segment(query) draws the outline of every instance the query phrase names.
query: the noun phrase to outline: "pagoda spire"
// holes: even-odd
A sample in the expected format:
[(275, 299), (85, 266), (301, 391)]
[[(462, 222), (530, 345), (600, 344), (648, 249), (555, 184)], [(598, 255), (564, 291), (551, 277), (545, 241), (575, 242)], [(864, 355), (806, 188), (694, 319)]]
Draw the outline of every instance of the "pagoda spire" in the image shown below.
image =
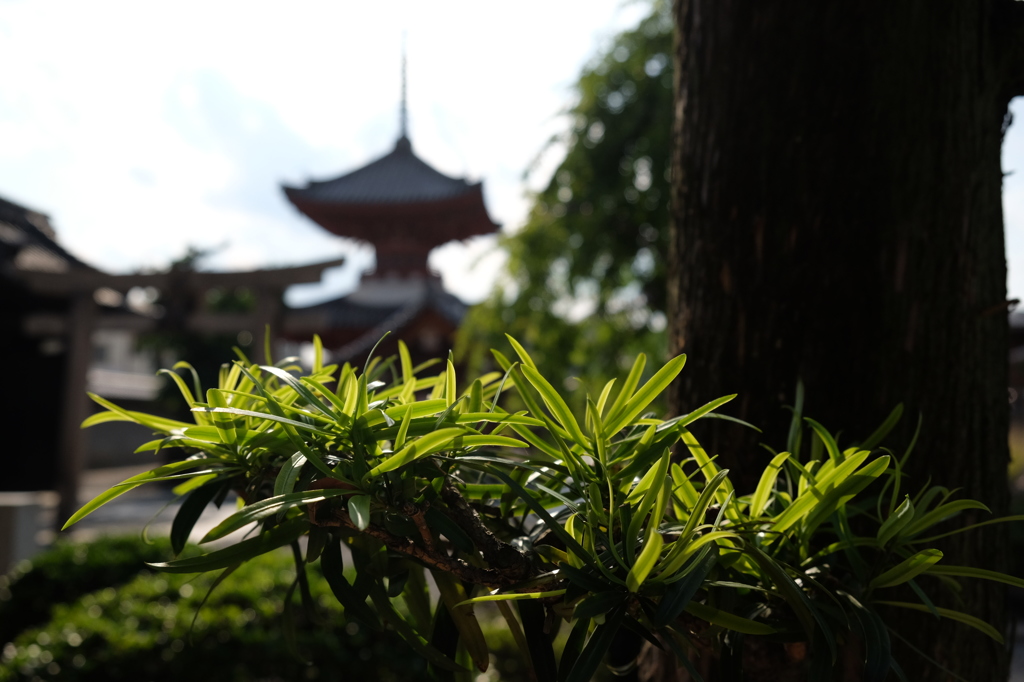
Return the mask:
[(408, 139), (408, 123), (407, 100), (407, 61), (405, 36), (403, 32), (402, 47), (401, 72), (401, 88), (400, 111), (400, 139)]

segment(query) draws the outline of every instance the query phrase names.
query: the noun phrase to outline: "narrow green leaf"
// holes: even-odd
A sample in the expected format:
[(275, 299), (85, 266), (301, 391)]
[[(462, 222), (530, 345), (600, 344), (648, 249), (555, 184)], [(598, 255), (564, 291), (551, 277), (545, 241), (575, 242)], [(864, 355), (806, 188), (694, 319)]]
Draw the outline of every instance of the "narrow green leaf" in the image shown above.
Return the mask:
[(533, 668), (537, 682), (557, 682), (557, 667), (551, 639), (545, 632), (547, 617), (544, 605), (534, 601), (520, 601), (517, 605), (522, 622)]
[(179, 555), (184, 548), (195, 524), (211, 501), (224, 489), (226, 482), (222, 480), (215, 480), (191, 491), (179, 508), (172, 523), (170, 534), (170, 542), (175, 556)]
[(834, 466), (839, 466), (845, 459), (834, 438), (826, 428), (815, 420), (805, 417), (804, 420), (810, 425), (825, 447)]
[(312, 370), (314, 374), (319, 373), (323, 367), (323, 346), (322, 341), (318, 334), (313, 334), (314, 357)]
[(653, 532), (627, 576), (626, 582), (627, 588), (630, 592), (637, 592), (657, 563), (664, 541), (660, 533)]
[[(450, 610), (441, 598), (437, 604), (432, 621), (430, 633), (430, 645), (436, 649), (440, 654), (468, 667), (468, 662), (465, 655), (460, 658), (459, 653), (465, 654), (464, 646), (462, 652), (459, 651), (459, 644), (460, 634)], [(428, 678), (436, 682), (456, 682), (457, 678), (450, 671), (438, 666), (428, 665)], [(464, 682), (464, 678), (457, 681)]]
[[(627, 402), (632, 396), (637, 387), (642, 376), (643, 370), (646, 364), (646, 355), (643, 353), (639, 353), (628, 375), (615, 399), (607, 412), (609, 420), (613, 419), (623, 408)], [(615, 432), (609, 432), (610, 435)]]
[(685, 542), (689, 539), (698, 525), (703, 523), (705, 514), (713, 499), (718, 489), (724, 482), (728, 475), (729, 469), (723, 469), (718, 472), (707, 484), (698, 499), (696, 504), (692, 510), (683, 531), (680, 535), (680, 539)]
[(395, 449), (400, 450), (404, 447), (407, 441), (409, 428), (411, 423), (412, 415), (412, 410), (406, 411), (402, 419), (394, 444)]
[(625, 499), (626, 504), (635, 504), (646, 496), (647, 492), (653, 487), (657, 491), (661, 482), (668, 473), (668, 468), (671, 458), (671, 452), (666, 448), (658, 459), (657, 464), (649, 469), (645, 475), (641, 478), (629, 493)]
[(186, 402), (186, 403), (190, 408), (194, 406), (195, 402), (194, 396), (182, 377), (174, 371), (166, 369), (159, 369), (157, 375), (165, 375), (171, 378), (176, 385)]
[(942, 504), (909, 524), (904, 530), (904, 537), (911, 537), (935, 525), (964, 511), (974, 509), (982, 510), (990, 513), (989, 507), (975, 500), (965, 499)]
[(590, 444), (568, 406), (551, 384), (534, 368), (523, 364), (521, 368), (523, 373), (538, 392), (548, 409), (575, 442), (586, 451), (590, 449)]
[(601, 616), (621, 605), (626, 601), (628, 594), (619, 590), (609, 590), (596, 593), (586, 598), (577, 604), (573, 612), (573, 618), (587, 620)]
[(558, 678), (559, 682), (565, 682), (570, 674), (584, 646), (589, 629), (590, 621), (586, 619), (577, 619), (571, 630), (563, 648), (562, 654), (559, 661)]
[[(867, 451), (862, 451), (850, 457), (847, 457), (845, 461), (825, 476), (820, 477), (808, 490), (801, 494), (782, 512), (773, 521), (773, 530), (781, 533), (811, 514), (823, 495), (822, 490), (836, 481), (842, 481), (851, 475), (871, 454)], [(788, 461), (793, 464), (797, 464), (795, 456)]]
[(537, 427), (543, 427), (545, 424), (542, 420), (526, 416), (524, 412), (512, 414), (500, 412), (467, 412), (457, 416), (456, 423), (461, 424), (466, 424), (484, 422), (499, 424), (513, 424)]
[[(231, 407), (198, 407), (191, 410), (194, 412), (199, 412), (211, 414), (221, 414), (219, 413), (253, 417), (274, 421), (291, 426), (322, 435), (329, 436), (334, 436), (334, 434), (307, 423), (272, 414), (258, 412)], [(197, 427), (191, 427), (193, 430)]]
[(407, 384), (415, 379), (411, 357), (410, 353), (406, 344), (400, 338), (397, 343), (399, 352), (403, 384)]
[(411, 647), (431, 664), (444, 670), (465, 672), (465, 668), (459, 665), (429, 643), (412, 626), (394, 607), (380, 583), (373, 582), (371, 586), (369, 593), (375, 607), (385, 620)]
[(82, 428), (109, 421), (132, 421), (157, 432), (170, 433), (178, 429), (184, 429), (195, 425), (179, 421), (139, 412), (126, 410), (103, 398), (93, 393), (86, 394), (94, 401), (113, 413), (120, 416), (120, 419), (106, 416), (107, 413), (99, 413), (90, 417), (83, 421)]
[(941, 617), (934, 603), (918, 584), (915, 580), (911, 579), (907, 583), (915, 594), (921, 601), (937, 619)]
[(757, 622), (695, 601), (691, 601), (685, 606), (685, 611), (701, 619), (729, 630), (746, 634), (757, 635), (768, 635), (776, 633), (776, 629), (766, 624)]
[(672, 451), (666, 448), (658, 464), (651, 469), (653, 475), (640, 503), (637, 507), (623, 540), (625, 544), (627, 561), (632, 561), (635, 549), (634, 544), (647, 515), (651, 511), (651, 518), (647, 521), (648, 535), (656, 530), (659, 525), (667, 503), (668, 492), (671, 488), (671, 483), (667, 476)]
[(595, 576), (589, 571), (575, 567), (567, 563), (562, 563), (559, 567), (559, 574), (572, 584), (581, 589), (589, 592), (598, 593), (609, 590), (614, 588), (614, 584), (604, 582), (600, 578)]
[(903, 583), (926, 571), (943, 557), (943, 553), (936, 549), (925, 549), (908, 558), (897, 565), (872, 579), (869, 584), (869, 588), (875, 589), (895, 586)]
[(449, 407), (453, 405), (457, 399), (456, 376), (454, 365), (449, 358), (446, 365), (445, 384), (445, 397), (446, 403)]
[(653, 400), (666, 389), (682, 370), (686, 360), (686, 355), (679, 355), (671, 360), (663, 367), (634, 395), (623, 406), (619, 414), (610, 414), (606, 424), (607, 433), (612, 434), (616, 433), (629, 424), (650, 405)]
[(296, 452), (285, 460), (275, 480), (274, 489), (274, 496), (277, 496), (293, 492), (295, 484), (301, 472), (302, 467), (307, 461), (306, 457), (300, 452)]
[(926, 573), (935, 575), (976, 578), (999, 582), (1020, 588), (1024, 588), (1024, 579), (1003, 573), (979, 568), (964, 566), (940, 565), (934, 565), (927, 568)]
[(519, 622), (512, 612), (508, 604), (503, 601), (499, 601), (495, 603), (505, 621), (509, 631), (516, 643), (520, 655), (524, 660), (528, 660), (530, 656), (529, 645)]
[(680, 427), (688, 425), (701, 418), (708, 415), (719, 407), (731, 401), (737, 397), (737, 393), (718, 398), (687, 414), (670, 421), (674, 421), (675, 425)]
[(565, 593), (567, 589), (560, 589), (558, 590), (536, 592), (522, 592), (502, 593), (485, 595), (465, 600), (455, 605), (456, 607), (460, 607), (464, 605), (482, 602), (493, 602), (512, 601), (532, 599), (540, 599), (559, 596)]
[(683, 572), (684, 577), (672, 583), (661, 600), (653, 620), (654, 625), (661, 627), (674, 621), (691, 601), (703, 584), (718, 558), (718, 549), (716, 543), (708, 547), (685, 568)]
[(904, 407), (900, 402), (891, 412), (882, 424), (858, 446), (860, 449), (871, 450), (878, 446), (899, 421), (902, 415)]
[(469, 393), (470, 397), (467, 407), (467, 412), (472, 413), (479, 413), (483, 408), (483, 384), (479, 379), (475, 379), (471, 385)]
[(358, 620), (376, 631), (381, 631), (382, 628), (376, 613), (366, 602), (368, 595), (357, 590), (344, 578), (344, 568), (343, 557), (340, 547), (340, 539), (334, 536), (325, 546), (321, 555), (321, 566), (323, 574), (332, 592), (344, 609), (346, 617)]
[(352, 416), (345, 413), (345, 402), (332, 391), (319, 381), (307, 376), (300, 378), (301, 382), (317, 389), (335, 408), (333, 419), (337, 423), (347, 424), (350, 420)]
[(864, 682), (884, 682), (890, 669), (891, 657), (891, 644), (885, 624), (875, 612), (868, 609), (850, 595), (843, 594), (853, 606), (853, 613), (861, 627), (863, 635), (865, 654), (865, 661), (863, 669)]
[[(936, 609), (942, 617), (960, 622), (982, 632), (1000, 644), (1004, 644), (1004, 638), (995, 628), (980, 618), (961, 612), (940, 607)], [(873, 603), (924, 612), (929, 612), (929, 607), (919, 604), (891, 601), (877, 600)]]
[(371, 349), (364, 364), (363, 373), (362, 375), (364, 378), (370, 375), (372, 371), (374, 355), (377, 349), (380, 345), (391, 333), (390, 331), (385, 331), (384, 333), (377, 341)]
[(123, 494), (143, 484), (163, 480), (189, 470), (210, 466), (215, 462), (204, 458), (174, 462), (131, 477), (119, 483), (92, 499), (71, 516), (63, 526), (62, 530), (67, 528), (110, 501)]
[(739, 535), (731, 531), (713, 531), (705, 533), (689, 542), (678, 542), (663, 563), (658, 575), (659, 580), (670, 582), (676, 579), (676, 572), (695, 554), (710, 545), (716, 545), (720, 540), (741, 539)]
[(897, 537), (900, 533), (913, 519), (915, 510), (909, 495), (908, 495), (903, 503), (886, 520), (880, 527), (877, 534), (877, 538), (880, 546), (884, 547), (891, 540)]
[(793, 415), (790, 424), (787, 440), (786, 450), (794, 454), (793, 461), (799, 460), (803, 432), (802, 425), (803, 411), (805, 392), (804, 386), (802, 380), (798, 378), (795, 392), (794, 405), (792, 409)]
[[(705, 479), (709, 482), (716, 477), (720, 470), (713, 458), (708, 456), (706, 452), (691, 432), (682, 427), (679, 431), (680, 438), (686, 446)], [(734, 491), (730, 480), (726, 477), (721, 484), (715, 495), (715, 500), (725, 509), (727, 499)]]
[(394, 470), (411, 462), (417, 460), (444, 449), (449, 446), (458, 438), (467, 435), (466, 429), (453, 427), (438, 430), (407, 442), (402, 449), (376, 466), (367, 474), (367, 478), (374, 478), (385, 472)]
[(543, 505), (520, 484), (504, 472), (494, 467), (482, 467), (485, 471), (500, 479), (513, 490), (518, 497), (535, 513), (539, 516), (546, 526), (565, 543), (566, 547), (581, 558), (590, 557), (590, 553), (586, 551), (572, 535), (566, 531), (564, 527), (553, 519)]
[(515, 339), (510, 335), (506, 334), (506, 337), (521, 360), (522, 365), (536, 369), (536, 365), (523, 346)]
[(837, 645), (829, 625), (818, 612), (802, 589), (789, 574), (784, 566), (755, 546), (749, 544), (746, 549), (750, 556), (769, 577), (793, 611), (808, 637), (813, 643), (817, 638), (816, 633), (820, 633), (829, 647), (834, 661), (837, 655)]
[(603, 388), (596, 405), (598, 414), (603, 416), (608, 399), (617, 379), (613, 378), (607, 382)]
[(834, 487), (829, 487), (823, 499), (815, 506), (807, 517), (803, 532), (809, 535), (815, 532), (818, 526), (831, 516), (844, 504), (862, 491), (883, 473), (889, 467), (890, 457), (886, 455), (867, 464), (853, 474), (836, 482)]
[(332, 411), (330, 405), (325, 403), (314, 394), (298, 379), (288, 372), (276, 367), (270, 366), (261, 366), (260, 369), (276, 377), (283, 382), (300, 396), (305, 402), (328, 418), (333, 421), (337, 419), (337, 415)]
[(625, 613), (623, 609), (616, 609), (607, 618), (604, 624), (598, 626), (592, 635), (583, 650), (575, 661), (571, 670), (565, 678), (566, 682), (590, 682), (621, 626)]
[(351, 495), (354, 491), (348, 489), (332, 488), (330, 489), (317, 489), (298, 492), (291, 492), (264, 499), (244, 507), (230, 516), (208, 532), (200, 544), (220, 539), (250, 524), (291, 508), (310, 504), (345, 495)]
[(148, 565), (163, 571), (173, 573), (198, 573), (225, 568), (263, 554), (288, 544), (302, 536), (309, 528), (308, 522), (303, 516), (286, 522), (260, 535), (205, 555), (174, 560), (169, 562), (153, 563)]
[(272, 344), (271, 328), (270, 324), (266, 324), (264, 331), (264, 349), (265, 363), (268, 365), (273, 365)]
[(767, 505), (771, 492), (775, 485), (779, 471), (785, 461), (790, 457), (790, 453), (784, 452), (775, 456), (764, 471), (756, 488), (750, 503), (749, 516), (753, 518), (759, 517)]

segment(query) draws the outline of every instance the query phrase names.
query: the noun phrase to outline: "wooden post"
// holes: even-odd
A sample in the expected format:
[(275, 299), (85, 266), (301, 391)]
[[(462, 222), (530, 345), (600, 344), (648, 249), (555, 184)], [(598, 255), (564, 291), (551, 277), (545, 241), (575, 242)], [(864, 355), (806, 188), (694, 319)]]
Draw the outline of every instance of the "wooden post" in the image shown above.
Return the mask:
[(56, 524), (58, 531), (72, 514), (78, 509), (78, 491), (84, 459), (84, 440), (80, 425), (87, 415), (87, 374), (92, 354), (92, 334), (95, 317), (95, 305), (91, 291), (77, 293), (72, 300), (66, 339), (68, 344), (67, 351), (66, 379), (62, 404), (59, 445), (57, 490), (60, 496)]
[(257, 329), (252, 330), (254, 338), (258, 343), (255, 347), (259, 349), (259, 353), (254, 353), (254, 357), (262, 357), (262, 343), (267, 325), (271, 331), (271, 351), (275, 360), (279, 360), (280, 346), (279, 338), (282, 332), (280, 324), (281, 320), (281, 306), (283, 290), (272, 286), (260, 286), (254, 290), (256, 297), (256, 305), (253, 315), (258, 322)]

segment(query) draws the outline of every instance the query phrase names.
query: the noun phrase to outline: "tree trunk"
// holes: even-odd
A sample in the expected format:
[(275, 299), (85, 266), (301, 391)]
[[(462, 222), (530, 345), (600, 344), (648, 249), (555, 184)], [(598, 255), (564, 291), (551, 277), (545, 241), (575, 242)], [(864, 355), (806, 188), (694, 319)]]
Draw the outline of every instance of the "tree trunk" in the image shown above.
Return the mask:
[[(915, 492), (928, 478), (989, 504), (996, 515), (1007, 510), (1007, 302), (1001, 195), (1000, 148), (1009, 98), (1021, 90), (1024, 3), (1007, 0), (938, 3), (928, 0), (847, 3), (716, 0), (677, 0), (676, 99), (673, 170), (673, 217), (669, 272), (671, 351), (690, 355), (672, 410), (685, 411), (717, 395), (739, 393), (730, 413), (764, 428), (763, 435), (718, 421), (697, 436), (749, 488), (769, 456), (757, 442), (783, 448), (797, 381), (806, 386), (806, 414), (852, 439), (866, 436), (902, 401), (907, 415), (889, 443), (905, 447), (921, 413), (924, 425), (908, 471)], [(1004, 648), (958, 623), (893, 616), (893, 622), (931, 656), (974, 681), (1007, 679), (1008, 655)], [(944, 546), (947, 562), (1001, 569), (1007, 564), (1005, 527), (995, 526)], [(999, 585), (964, 580), (966, 610), (1000, 627), (1005, 623), (1004, 590)], [(898, 655), (913, 680), (946, 679), (940, 671), (905, 650)]]

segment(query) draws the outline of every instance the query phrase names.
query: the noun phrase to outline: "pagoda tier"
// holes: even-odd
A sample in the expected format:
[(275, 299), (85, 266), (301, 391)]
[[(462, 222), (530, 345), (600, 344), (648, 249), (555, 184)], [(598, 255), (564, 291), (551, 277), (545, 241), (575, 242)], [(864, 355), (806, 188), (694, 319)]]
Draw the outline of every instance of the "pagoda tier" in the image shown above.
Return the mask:
[(447, 242), (495, 232), (500, 228), (489, 216), (483, 201), (482, 185), (444, 175), (416, 156), (407, 137), (403, 135), (389, 154), (357, 170), (329, 181), (311, 182), (304, 188), (283, 187), (287, 198), (300, 211), (333, 234), (370, 242), (377, 250), (377, 274), (428, 274), (427, 257), (432, 249)]

